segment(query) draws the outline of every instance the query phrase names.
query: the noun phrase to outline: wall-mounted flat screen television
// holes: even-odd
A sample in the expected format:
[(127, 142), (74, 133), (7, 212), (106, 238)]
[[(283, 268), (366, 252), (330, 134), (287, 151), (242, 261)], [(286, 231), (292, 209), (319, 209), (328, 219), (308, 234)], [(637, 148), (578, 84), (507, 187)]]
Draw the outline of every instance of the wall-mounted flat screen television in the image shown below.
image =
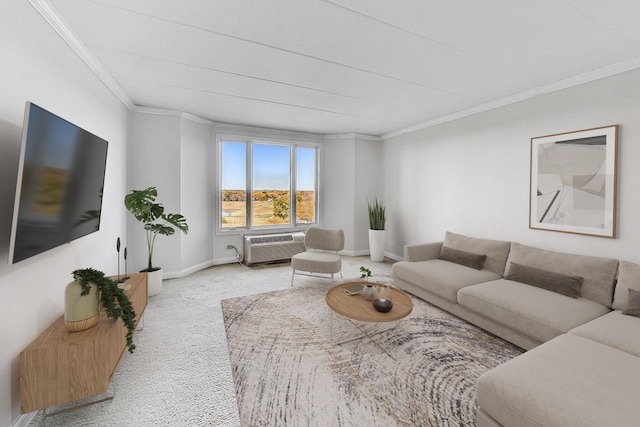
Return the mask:
[(9, 263), (16, 263), (99, 230), (102, 205), (102, 197), (107, 155), (107, 141), (32, 103), (26, 102), (19, 169), (14, 207), (9, 259)]

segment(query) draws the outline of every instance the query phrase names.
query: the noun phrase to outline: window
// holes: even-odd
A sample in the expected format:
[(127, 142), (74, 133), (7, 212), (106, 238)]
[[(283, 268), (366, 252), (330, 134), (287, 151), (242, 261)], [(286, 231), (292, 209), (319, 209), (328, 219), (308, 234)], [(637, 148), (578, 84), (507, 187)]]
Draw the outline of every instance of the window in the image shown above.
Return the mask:
[(318, 195), (318, 146), (307, 144), (243, 140), (239, 138), (221, 138), (220, 143), (220, 230), (251, 229), (261, 229), (313, 224), (317, 222)]

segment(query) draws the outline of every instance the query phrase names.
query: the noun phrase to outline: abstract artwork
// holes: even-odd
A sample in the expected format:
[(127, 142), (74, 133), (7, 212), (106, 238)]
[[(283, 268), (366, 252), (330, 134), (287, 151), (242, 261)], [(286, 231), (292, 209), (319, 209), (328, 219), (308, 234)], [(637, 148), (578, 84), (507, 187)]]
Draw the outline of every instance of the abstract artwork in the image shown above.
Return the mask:
[(530, 195), (530, 228), (548, 230), (615, 238), (616, 203), (616, 179), (617, 125), (605, 127), (532, 138), (531, 144)]

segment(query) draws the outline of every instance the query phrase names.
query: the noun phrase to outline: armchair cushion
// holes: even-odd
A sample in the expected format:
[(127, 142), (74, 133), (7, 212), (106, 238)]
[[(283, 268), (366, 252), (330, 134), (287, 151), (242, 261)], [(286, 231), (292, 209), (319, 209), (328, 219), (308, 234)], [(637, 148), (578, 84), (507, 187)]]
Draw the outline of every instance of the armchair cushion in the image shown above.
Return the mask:
[(291, 260), (291, 265), (294, 271), (302, 271), (314, 273), (324, 273), (329, 274), (336, 273), (341, 271), (341, 256), (335, 253), (323, 252), (303, 252), (295, 255)]

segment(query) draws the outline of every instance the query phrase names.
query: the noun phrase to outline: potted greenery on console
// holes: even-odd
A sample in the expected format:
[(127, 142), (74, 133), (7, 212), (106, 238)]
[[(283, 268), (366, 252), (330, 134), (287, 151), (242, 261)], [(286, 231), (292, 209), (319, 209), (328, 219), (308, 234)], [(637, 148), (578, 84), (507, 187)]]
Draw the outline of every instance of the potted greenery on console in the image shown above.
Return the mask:
[(162, 272), (161, 267), (153, 267), (152, 260), (155, 240), (158, 235), (162, 235), (169, 236), (174, 234), (177, 229), (186, 234), (188, 233), (188, 225), (185, 217), (180, 214), (168, 214), (164, 212), (164, 208), (161, 203), (156, 203), (157, 191), (156, 187), (150, 187), (144, 190), (133, 190), (125, 196), (124, 201), (126, 209), (133, 214), (136, 219), (144, 224), (144, 228), (146, 233), (148, 252), (148, 266), (145, 270), (148, 274), (148, 295), (151, 296), (160, 292), (162, 283)]
[(120, 318), (127, 329), (126, 342), (131, 354), (134, 350), (133, 337), (136, 321), (136, 314), (130, 301), (123, 289), (114, 281), (105, 276), (103, 272), (90, 268), (74, 270), (72, 273), (74, 281), (68, 284), (65, 290), (65, 311), (64, 316), (66, 328), (70, 331), (75, 332), (91, 328), (97, 324), (99, 319), (99, 305), (102, 304), (107, 316), (116, 320)]
[(386, 210), (383, 204), (376, 199), (373, 204), (368, 202), (368, 209), (370, 226), (369, 233), (369, 242), (370, 256), (372, 261), (384, 261), (384, 241), (386, 217)]

